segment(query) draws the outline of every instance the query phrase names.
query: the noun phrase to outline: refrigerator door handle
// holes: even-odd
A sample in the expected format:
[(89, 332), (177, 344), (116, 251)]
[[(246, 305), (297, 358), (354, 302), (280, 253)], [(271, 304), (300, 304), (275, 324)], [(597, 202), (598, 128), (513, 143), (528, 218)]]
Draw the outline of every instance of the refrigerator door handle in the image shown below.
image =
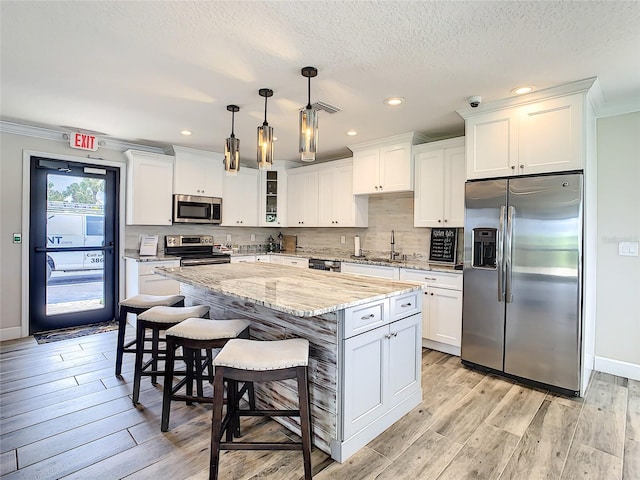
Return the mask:
[(500, 209), (499, 226), (497, 233), (497, 240), (496, 263), (498, 271), (498, 301), (501, 302), (505, 300), (504, 281), (504, 266), (503, 262), (504, 240), (504, 223), (506, 206), (501, 205)]
[(506, 244), (505, 278), (505, 303), (511, 303), (513, 299), (512, 290), (512, 255), (513, 233), (513, 218), (515, 214), (515, 210), (513, 206), (509, 206), (507, 216), (506, 240)]

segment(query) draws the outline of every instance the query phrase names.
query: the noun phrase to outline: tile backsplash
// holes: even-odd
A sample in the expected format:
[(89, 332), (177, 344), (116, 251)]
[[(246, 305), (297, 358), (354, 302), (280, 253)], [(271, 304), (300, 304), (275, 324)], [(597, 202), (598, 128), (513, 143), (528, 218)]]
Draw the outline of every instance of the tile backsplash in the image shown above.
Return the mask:
[[(297, 235), (297, 244), (301, 253), (307, 250), (330, 250), (352, 254), (354, 250), (354, 236), (359, 235), (363, 253), (371, 255), (387, 255), (390, 250), (391, 230), (395, 231), (395, 251), (410, 256), (428, 259), (431, 229), (422, 227), (418, 228), (413, 226), (413, 193), (374, 195), (369, 197), (369, 228), (271, 228), (249, 227), (225, 227), (205, 225), (165, 226), (126, 226), (125, 249), (137, 249), (139, 245), (139, 236), (143, 234), (157, 234), (159, 238), (159, 250), (163, 248), (165, 235), (172, 234), (185, 235), (208, 234), (213, 235), (215, 243), (227, 244), (227, 235), (231, 235), (231, 244), (248, 245), (253, 251), (265, 246), (270, 235), (276, 238), (280, 230), (284, 235)], [(462, 259), (463, 239), (462, 229), (458, 229), (458, 247), (457, 257), (459, 263)], [(341, 236), (345, 236), (345, 244), (341, 243)], [(251, 235), (255, 235), (255, 241), (251, 241)]]

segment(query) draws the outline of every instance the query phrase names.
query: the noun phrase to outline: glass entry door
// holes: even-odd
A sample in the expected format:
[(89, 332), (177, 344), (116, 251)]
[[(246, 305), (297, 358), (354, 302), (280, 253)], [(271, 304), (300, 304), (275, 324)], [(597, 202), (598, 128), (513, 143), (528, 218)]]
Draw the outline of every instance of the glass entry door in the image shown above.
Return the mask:
[(30, 333), (108, 321), (114, 318), (117, 287), (118, 190), (119, 180), (119, 169), (113, 168), (32, 157), (31, 164), (29, 299), (30, 303)]

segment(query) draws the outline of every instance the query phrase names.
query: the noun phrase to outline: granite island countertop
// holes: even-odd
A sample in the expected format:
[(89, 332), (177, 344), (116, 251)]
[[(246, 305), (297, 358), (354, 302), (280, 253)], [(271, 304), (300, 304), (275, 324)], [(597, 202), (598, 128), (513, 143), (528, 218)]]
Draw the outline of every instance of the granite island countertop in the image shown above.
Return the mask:
[(300, 317), (311, 317), (422, 289), (421, 284), (358, 276), (266, 263), (233, 263), (223, 264), (167, 268), (156, 268), (156, 274), (196, 287), (203, 288), (210, 292), (230, 296), (258, 304), (274, 310)]

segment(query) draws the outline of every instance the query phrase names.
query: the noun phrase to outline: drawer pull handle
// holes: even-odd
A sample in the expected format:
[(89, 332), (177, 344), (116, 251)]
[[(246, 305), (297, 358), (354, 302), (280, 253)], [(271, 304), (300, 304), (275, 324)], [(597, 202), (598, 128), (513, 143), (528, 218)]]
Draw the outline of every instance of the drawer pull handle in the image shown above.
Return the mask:
[(409, 303), (402, 304), (401, 307), (402, 308), (404, 308), (412, 306), (412, 305), (409, 301)]
[(365, 320), (370, 319), (375, 317), (375, 314), (368, 314), (370, 315), (363, 316), (362, 315), (361, 320)]
[(438, 279), (430, 277), (425, 277), (425, 281), (426, 280), (436, 281)]

